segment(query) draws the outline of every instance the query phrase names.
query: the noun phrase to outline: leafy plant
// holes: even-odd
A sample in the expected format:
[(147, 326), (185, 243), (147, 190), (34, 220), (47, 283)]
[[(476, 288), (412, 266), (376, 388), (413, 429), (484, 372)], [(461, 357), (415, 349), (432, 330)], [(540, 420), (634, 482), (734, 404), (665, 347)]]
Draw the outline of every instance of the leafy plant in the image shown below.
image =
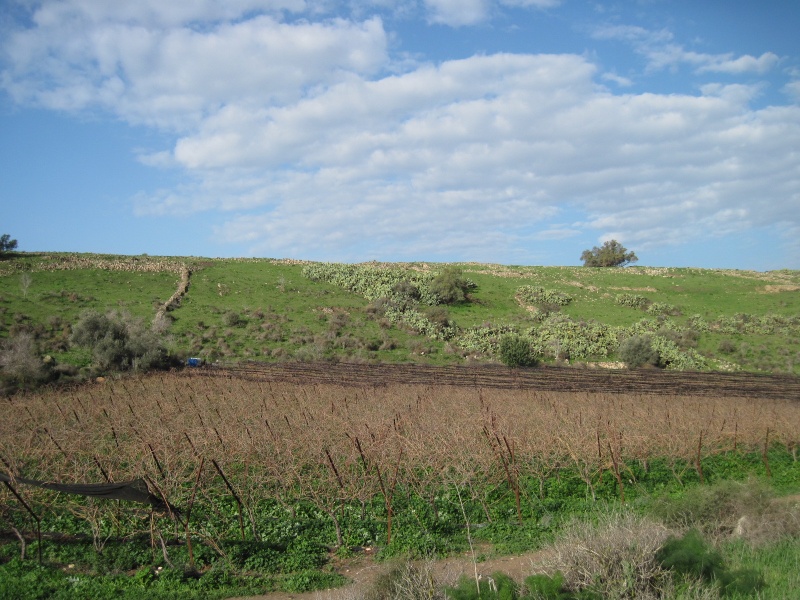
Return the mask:
[(429, 285), (429, 289), (437, 298), (439, 303), (448, 304), (453, 304), (464, 302), (467, 297), (467, 293), (475, 286), (472, 282), (463, 276), (463, 271), (459, 268), (455, 266), (447, 266), (437, 275), (432, 279)]
[(637, 368), (646, 365), (655, 366), (659, 364), (660, 356), (658, 352), (653, 346), (652, 339), (648, 336), (641, 336), (637, 335), (626, 339), (620, 346), (618, 352), (619, 358), (630, 368)]
[(672, 537), (666, 541), (657, 554), (657, 559), (663, 567), (680, 576), (685, 576), (697, 578), (707, 582), (717, 584), (724, 595), (733, 594), (745, 594), (749, 595), (757, 592), (765, 586), (764, 578), (757, 572), (749, 569), (733, 570), (728, 570), (720, 553), (708, 545), (697, 530), (688, 530), (681, 538)]
[(530, 341), (526, 338), (522, 336), (513, 334), (507, 334), (500, 338), (499, 349), (500, 360), (507, 366), (513, 368), (531, 366), (535, 364), (536, 360)]

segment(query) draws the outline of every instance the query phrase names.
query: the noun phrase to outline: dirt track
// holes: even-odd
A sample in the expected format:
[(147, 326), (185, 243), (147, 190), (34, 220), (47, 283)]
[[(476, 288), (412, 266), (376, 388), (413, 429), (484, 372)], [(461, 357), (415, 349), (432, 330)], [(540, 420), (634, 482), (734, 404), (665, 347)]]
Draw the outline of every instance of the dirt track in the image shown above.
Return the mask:
[[(375, 562), (370, 556), (360, 556), (351, 560), (335, 565), (336, 571), (349, 578), (352, 582), (338, 589), (299, 593), (278, 592), (242, 598), (238, 600), (360, 600), (380, 576), (394, 567), (392, 562), (384, 563)], [(523, 581), (525, 577), (535, 572), (535, 564), (544, 556), (541, 551), (501, 557), (473, 563), (470, 553), (437, 561), (432, 564), (432, 571), (437, 581), (449, 585), (454, 585), (461, 576), (474, 577), (476, 569), (479, 576), (486, 577), (498, 571), (510, 576), (517, 581)]]

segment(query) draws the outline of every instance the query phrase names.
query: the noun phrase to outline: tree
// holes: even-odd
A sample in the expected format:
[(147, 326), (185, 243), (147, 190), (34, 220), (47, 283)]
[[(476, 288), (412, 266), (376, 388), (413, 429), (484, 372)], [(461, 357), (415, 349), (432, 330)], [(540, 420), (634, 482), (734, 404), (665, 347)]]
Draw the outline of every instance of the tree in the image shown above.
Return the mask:
[(623, 266), (638, 261), (634, 252), (628, 252), (627, 249), (614, 239), (606, 242), (599, 248), (595, 246), (592, 250), (586, 250), (582, 253), (581, 258), (585, 267), (614, 267)]
[(0, 238), (0, 254), (4, 254), (12, 251), (17, 248), (18, 241), (15, 239), (12, 240), (8, 234), (3, 234)]

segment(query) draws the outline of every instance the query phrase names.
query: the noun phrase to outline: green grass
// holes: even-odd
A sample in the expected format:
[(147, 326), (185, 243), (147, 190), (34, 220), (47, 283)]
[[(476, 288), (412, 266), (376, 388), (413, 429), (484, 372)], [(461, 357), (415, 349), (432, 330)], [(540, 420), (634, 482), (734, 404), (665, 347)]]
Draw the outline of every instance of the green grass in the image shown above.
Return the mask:
[[(122, 257), (91, 255), (21, 253), (0, 262), (0, 336), (6, 337), (22, 330), (34, 330), (41, 350), (71, 364), (84, 365), (86, 357), (69, 349), (69, 330), (84, 310), (122, 311), (148, 321), (177, 288), (181, 264), (192, 269), (191, 285), (180, 306), (171, 311), (170, 350), (180, 358), (195, 355), (211, 360), (338, 360), (400, 362), (415, 361), (437, 364), (458, 363), (466, 356), (494, 362), (497, 356), (453, 340), (429, 339), (398, 323), (390, 324), (369, 312), (370, 300), (332, 284), (303, 277), (303, 264), (265, 259), (207, 259), (191, 257)], [(612, 337), (631, 335), (625, 331), (647, 319), (649, 330), (672, 329), (682, 351), (695, 350), (705, 357), (709, 368), (800, 374), (800, 271), (757, 272), (689, 269), (538, 267), (462, 264), (465, 273), (476, 285), (467, 302), (447, 307), (450, 318), (461, 330), (491, 326), (529, 332), (541, 327), (542, 313), (525, 309), (515, 298), (518, 287), (537, 286), (571, 296), (571, 304), (558, 308), (559, 314), (576, 322), (598, 323), (610, 329)], [(675, 307), (671, 314), (661, 316), (617, 303), (620, 294), (633, 294)], [(768, 329), (751, 326), (753, 321), (770, 314), (790, 321)], [(609, 355), (573, 356), (571, 361), (614, 360), (615, 345), (609, 342)], [(438, 271), (444, 264), (396, 265)], [(553, 360), (550, 348), (544, 348), (544, 361)], [(23, 277), (29, 277), (29, 286), (24, 290)], [(745, 315), (744, 320), (730, 321), (736, 315)]]

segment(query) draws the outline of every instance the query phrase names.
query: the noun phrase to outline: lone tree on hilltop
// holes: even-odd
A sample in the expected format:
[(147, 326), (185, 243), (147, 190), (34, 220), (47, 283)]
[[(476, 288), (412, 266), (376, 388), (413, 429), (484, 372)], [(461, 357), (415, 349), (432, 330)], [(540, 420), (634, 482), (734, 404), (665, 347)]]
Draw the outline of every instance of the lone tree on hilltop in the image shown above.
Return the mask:
[(3, 234), (0, 238), (0, 255), (10, 252), (17, 248), (17, 240), (15, 239), (12, 240), (8, 234)]
[(581, 258), (585, 267), (616, 267), (623, 266), (638, 261), (638, 258), (633, 251), (628, 252), (627, 249), (615, 240), (606, 241), (600, 248), (595, 246), (590, 250), (586, 250), (582, 253)]

